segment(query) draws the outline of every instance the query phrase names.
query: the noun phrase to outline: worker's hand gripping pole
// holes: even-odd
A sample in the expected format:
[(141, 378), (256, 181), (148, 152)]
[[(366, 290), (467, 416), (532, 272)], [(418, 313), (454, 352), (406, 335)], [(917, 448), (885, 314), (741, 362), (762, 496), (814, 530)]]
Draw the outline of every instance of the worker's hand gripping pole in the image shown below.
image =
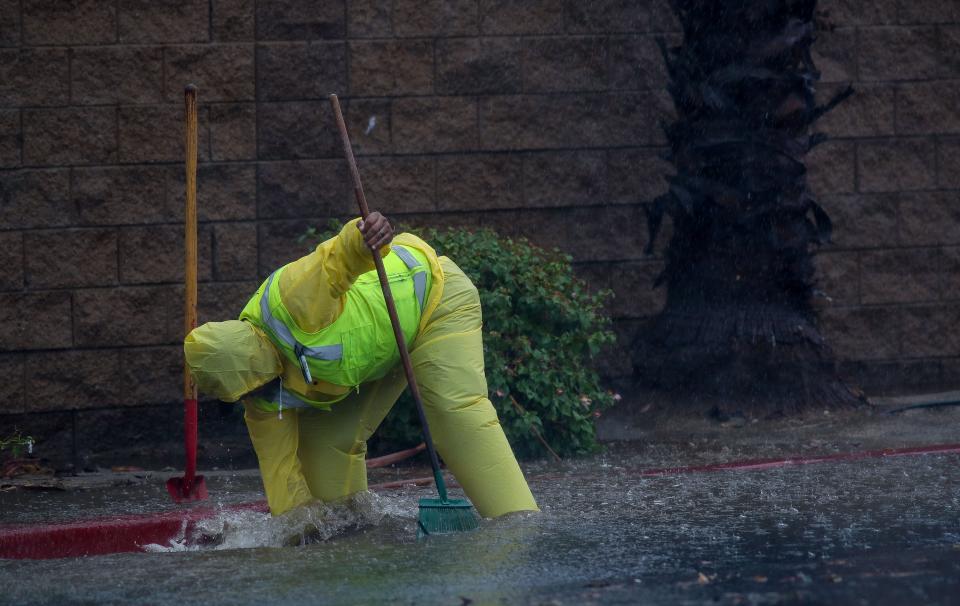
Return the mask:
[[(430, 459), (440, 498), (444, 501), (448, 500), (445, 484), (440, 469), (439, 462), (426, 419), (422, 400), (413, 369), (381, 256), (378, 250), (372, 252), (379, 279), (411, 394), (415, 402), (426, 446)], [(334, 114), (343, 144), (345, 156), (348, 162), (354, 185), (354, 190), (361, 216), (365, 220), (370, 213), (365, 197), (358, 169), (337, 95), (331, 93), (330, 98)]]

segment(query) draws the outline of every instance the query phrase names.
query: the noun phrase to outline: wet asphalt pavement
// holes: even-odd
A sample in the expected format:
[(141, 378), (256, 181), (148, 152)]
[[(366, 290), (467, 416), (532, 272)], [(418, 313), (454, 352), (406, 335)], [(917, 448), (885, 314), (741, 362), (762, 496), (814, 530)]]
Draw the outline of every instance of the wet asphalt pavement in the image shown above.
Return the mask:
[[(209, 604), (370, 604), (374, 603), (443, 604), (960, 604), (960, 455), (930, 455), (831, 463), (758, 471), (736, 471), (643, 477), (634, 472), (650, 465), (650, 454), (642, 448), (624, 448), (575, 462), (530, 465), (527, 471), (543, 512), (484, 522), (479, 532), (415, 541), (416, 497), (429, 495), (431, 490), (411, 488), (372, 495), (284, 519), (251, 512), (223, 514), (206, 525), (204, 547), (181, 544), (151, 547), (151, 553), (40, 561), (0, 560), (0, 604), (91, 603), (166, 603), (188, 599)], [(88, 491), (37, 493), (24, 502), (2, 494), (3, 522), (66, 519), (161, 506), (165, 501), (161, 481)], [(211, 494), (224, 503), (261, 498), (256, 475), (226, 475), (211, 478)]]

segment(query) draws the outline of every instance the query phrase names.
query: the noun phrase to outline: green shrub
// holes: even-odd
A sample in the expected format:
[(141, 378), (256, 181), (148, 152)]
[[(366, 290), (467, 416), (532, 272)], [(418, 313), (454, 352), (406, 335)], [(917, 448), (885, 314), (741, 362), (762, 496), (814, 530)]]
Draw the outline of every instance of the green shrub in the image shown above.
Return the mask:
[(35, 442), (34, 438), (30, 436), (23, 436), (20, 431), (14, 428), (14, 433), (4, 438), (0, 438), (0, 455), (4, 455), (4, 451), (8, 451), (11, 458), (16, 459), (20, 458), (25, 449), (28, 454), (32, 454), (33, 446)]
[[(603, 304), (610, 292), (591, 293), (573, 274), (570, 257), (555, 250), (546, 252), (523, 239), (501, 238), (491, 230), (412, 230), (438, 251), (454, 260), (478, 287), (483, 310), (485, 363), (490, 398), (498, 412), (500, 421), (518, 457), (542, 456), (547, 453), (537, 434), (560, 455), (591, 453), (597, 449), (594, 420), (613, 403), (614, 395), (602, 388), (592, 361), (601, 349), (615, 340)], [(420, 442), (420, 430), (412, 401), (405, 393), (378, 431), (370, 448), (406, 446)], [(335, 233), (339, 226), (331, 224), (328, 230), (309, 229), (302, 239), (314, 245)]]

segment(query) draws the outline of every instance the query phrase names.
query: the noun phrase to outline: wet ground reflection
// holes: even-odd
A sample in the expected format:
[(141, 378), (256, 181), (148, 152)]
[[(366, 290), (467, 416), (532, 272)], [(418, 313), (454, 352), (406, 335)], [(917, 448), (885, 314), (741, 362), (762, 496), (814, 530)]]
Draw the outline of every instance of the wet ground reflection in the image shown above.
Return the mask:
[[(128, 601), (157, 603), (182, 599), (185, 586), (193, 600), (209, 603), (445, 603), (575, 604), (584, 603), (890, 603), (956, 604), (960, 599), (960, 456), (930, 455), (746, 472), (730, 472), (645, 478), (626, 473), (638, 463), (629, 455), (609, 455), (556, 467), (540, 464), (529, 470), (543, 513), (486, 521), (478, 532), (415, 542), (416, 497), (428, 492), (414, 489), (369, 496), (280, 522), (251, 512), (210, 520), (202, 547), (160, 546), (153, 549), (164, 552), (36, 562), (0, 560), (0, 582), (10, 603), (88, 602), (101, 604)], [(257, 492), (249, 480), (233, 479), (234, 497), (249, 497)], [(277, 547), (304, 542), (300, 547)]]

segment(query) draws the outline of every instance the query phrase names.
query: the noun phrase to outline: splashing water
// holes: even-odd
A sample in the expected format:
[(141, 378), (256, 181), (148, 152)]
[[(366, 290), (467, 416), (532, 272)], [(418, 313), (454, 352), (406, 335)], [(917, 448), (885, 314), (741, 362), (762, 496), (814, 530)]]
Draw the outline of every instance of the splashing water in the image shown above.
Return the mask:
[(190, 529), (185, 521), (178, 535), (166, 545), (149, 544), (143, 550), (153, 553), (210, 550), (222, 550), (296, 546), (325, 541), (341, 535), (374, 527), (388, 528), (393, 527), (400, 531), (413, 532), (418, 510), (406, 499), (364, 491), (333, 503), (315, 502), (276, 517), (264, 512), (245, 510), (221, 509), (215, 516), (200, 520)]

